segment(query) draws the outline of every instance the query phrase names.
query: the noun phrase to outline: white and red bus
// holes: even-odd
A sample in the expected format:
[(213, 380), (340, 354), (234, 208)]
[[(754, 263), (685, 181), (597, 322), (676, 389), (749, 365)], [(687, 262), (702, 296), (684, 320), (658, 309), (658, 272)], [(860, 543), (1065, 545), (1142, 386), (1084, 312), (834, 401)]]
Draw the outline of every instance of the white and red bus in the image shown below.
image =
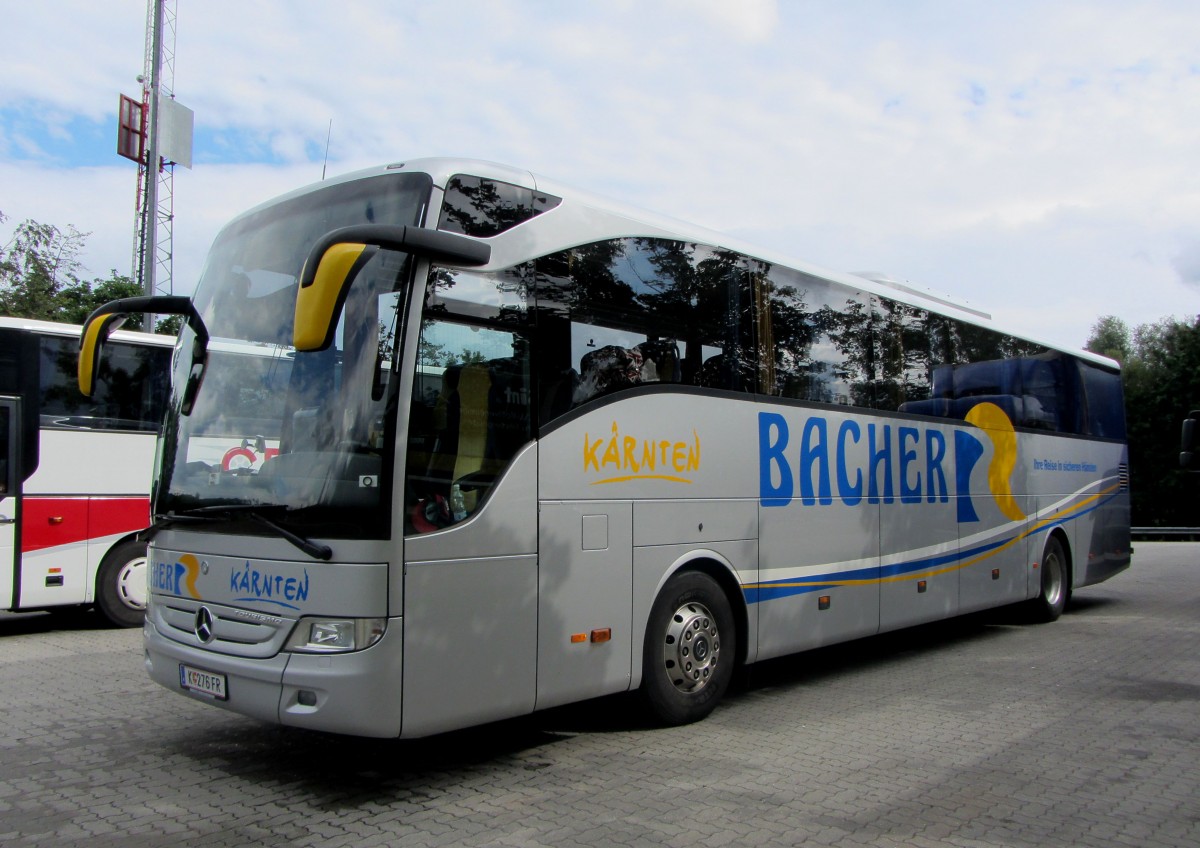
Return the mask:
[(0, 459), (4, 464), (0, 497), (0, 610), (25, 611), (93, 604), (110, 622), (122, 626), (140, 626), (146, 605), (146, 545), (136, 534), (150, 524), (149, 491), (157, 438), (169, 392), (173, 337), (118, 331), (97, 378), (96, 392), (90, 399), (80, 394), (76, 379), (80, 326), (13, 318), (0, 318)]

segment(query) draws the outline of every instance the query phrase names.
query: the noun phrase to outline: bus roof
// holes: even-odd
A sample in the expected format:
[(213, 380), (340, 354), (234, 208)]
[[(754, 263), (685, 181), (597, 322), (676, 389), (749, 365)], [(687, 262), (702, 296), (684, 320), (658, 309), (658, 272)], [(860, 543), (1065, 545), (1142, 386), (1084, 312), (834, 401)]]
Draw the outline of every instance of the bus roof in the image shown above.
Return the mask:
[[(708, 246), (733, 251), (770, 264), (783, 266), (827, 281), (916, 307), (1068, 353), (1116, 370), (1121, 366), (1113, 360), (1082, 349), (1063, 348), (998, 325), (987, 312), (953, 299), (872, 273), (868, 275), (827, 269), (709, 229), (629, 205), (510, 166), (482, 160), (462, 158), (418, 158), (353, 172), (295, 190), (246, 212), (236, 220), (286, 200), (335, 184), (391, 173), (424, 173), (430, 176), (436, 189), (442, 191), (454, 175), (469, 175), (510, 183), (563, 198), (561, 204), (531, 221), (485, 240), (492, 246), (492, 259), (485, 268), (503, 268), (534, 256), (546, 255), (593, 241), (626, 237), (656, 237), (704, 244)], [(531, 224), (536, 226), (534, 238), (530, 238)]]
[[(24, 318), (0, 317), (0, 329), (12, 329), (29, 331), (44, 335), (78, 338), (83, 330), (80, 325)], [(112, 340), (168, 347), (174, 346), (177, 337), (158, 334), (151, 334), (138, 331), (118, 330), (109, 335)]]

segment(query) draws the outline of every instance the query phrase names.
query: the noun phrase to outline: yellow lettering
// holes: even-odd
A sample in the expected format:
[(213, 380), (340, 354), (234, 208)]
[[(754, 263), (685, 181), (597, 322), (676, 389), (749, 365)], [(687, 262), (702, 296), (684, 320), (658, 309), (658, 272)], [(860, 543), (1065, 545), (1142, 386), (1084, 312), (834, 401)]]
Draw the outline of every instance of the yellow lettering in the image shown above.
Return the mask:
[(631, 436), (624, 437), (624, 456), (625, 468), (635, 473), (639, 471), (640, 467), (635, 456), (635, 452), (637, 444), (637, 440)]
[(602, 458), (601, 462), (603, 466), (613, 465), (620, 469), (621, 461), (619, 447), (618, 438), (615, 434), (609, 441)]
[(647, 440), (643, 442), (643, 451), (641, 463), (646, 468), (651, 471), (655, 470), (656, 466), (656, 460), (655, 447), (652, 441)]
[(604, 440), (600, 437), (594, 442), (589, 442), (588, 434), (584, 433), (584, 467), (585, 473), (590, 467), (597, 471), (600, 471), (599, 459), (596, 452)]
[(610, 468), (625, 474), (592, 481), (592, 485), (640, 479), (658, 479), (684, 483), (693, 482), (687, 479), (654, 472), (673, 469), (676, 474), (699, 471), (701, 459), (701, 442), (698, 432), (693, 428), (691, 442), (683, 441), (640, 439), (634, 436), (621, 433), (618, 422), (612, 421), (610, 436), (593, 438), (585, 432), (583, 448), (583, 467), (585, 472), (600, 472)]
[(683, 442), (675, 442), (673, 446), (672, 455), (672, 464), (677, 473), (685, 470), (686, 466), (687, 445)]

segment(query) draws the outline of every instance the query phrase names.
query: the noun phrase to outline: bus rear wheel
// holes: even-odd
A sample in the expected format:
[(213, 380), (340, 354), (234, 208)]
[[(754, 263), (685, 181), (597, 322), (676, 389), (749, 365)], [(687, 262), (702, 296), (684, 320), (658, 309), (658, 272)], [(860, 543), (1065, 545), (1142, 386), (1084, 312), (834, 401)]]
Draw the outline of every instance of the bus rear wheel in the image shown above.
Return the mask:
[(1032, 619), (1037, 622), (1046, 623), (1057, 620), (1064, 610), (1070, 593), (1069, 567), (1065, 551), (1058, 537), (1052, 535), (1047, 540), (1043, 553), (1039, 570), (1040, 580), (1040, 588), (1038, 596), (1029, 602), (1028, 611)]
[(146, 608), (147, 594), (147, 544), (136, 540), (127, 540), (113, 547), (102, 560), (98, 571), (95, 596), (97, 608), (108, 621), (119, 627), (136, 627), (142, 624)]
[(713, 711), (731, 681), (736, 653), (736, 630), (730, 605), (723, 591), (711, 577), (699, 572), (687, 572), (670, 579), (652, 606), (644, 644), (641, 692), (653, 716), (666, 725), (680, 725), (700, 720)]

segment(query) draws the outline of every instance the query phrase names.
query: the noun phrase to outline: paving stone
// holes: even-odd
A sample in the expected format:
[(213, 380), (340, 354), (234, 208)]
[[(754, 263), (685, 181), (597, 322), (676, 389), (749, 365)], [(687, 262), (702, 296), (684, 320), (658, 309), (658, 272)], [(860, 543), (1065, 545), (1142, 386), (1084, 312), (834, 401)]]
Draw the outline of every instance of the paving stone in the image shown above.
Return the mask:
[(996, 611), (761, 664), (707, 721), (686, 728), (649, 729), (628, 699), (612, 698), (424, 741), (355, 740), (268, 726), (179, 698), (149, 682), (141, 666), (140, 632), (107, 629), (84, 615), (50, 625), (46, 616), (0, 614), (0, 842), (8, 848), (79, 846), (449, 846), (870, 846), (1195, 846), (1200, 838), (1200, 629), (1196, 610), (1200, 544), (1139, 544), (1133, 568), (1107, 583), (1078, 592), (1068, 613), (1051, 625), (1023, 625), (1009, 611)]

